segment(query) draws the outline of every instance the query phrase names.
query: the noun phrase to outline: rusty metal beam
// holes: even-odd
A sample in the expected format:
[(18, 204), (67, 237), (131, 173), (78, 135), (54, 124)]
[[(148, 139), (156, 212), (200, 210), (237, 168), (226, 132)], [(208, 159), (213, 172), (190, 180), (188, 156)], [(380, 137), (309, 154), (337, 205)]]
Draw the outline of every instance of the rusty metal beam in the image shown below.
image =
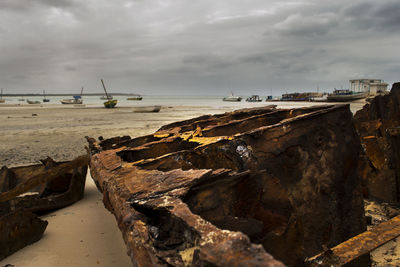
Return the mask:
[(311, 267), (322, 266), (341, 266), (370, 252), (378, 247), (399, 236), (400, 236), (400, 214), (390, 220), (382, 223), (365, 232), (354, 237), (344, 242), (313, 257), (306, 260), (306, 264)]

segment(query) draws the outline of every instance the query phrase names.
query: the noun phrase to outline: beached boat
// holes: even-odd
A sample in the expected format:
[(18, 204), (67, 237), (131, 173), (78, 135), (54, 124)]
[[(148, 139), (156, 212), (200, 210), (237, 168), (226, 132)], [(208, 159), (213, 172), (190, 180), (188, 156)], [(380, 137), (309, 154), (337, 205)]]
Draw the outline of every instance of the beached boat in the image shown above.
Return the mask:
[(128, 97), (127, 100), (142, 100), (142, 96), (139, 95), (137, 96)]
[(63, 104), (83, 104), (82, 96), (83, 92), (83, 88), (82, 86), (80, 95), (74, 95), (72, 99), (65, 99), (59, 101)]
[(282, 101), (310, 101), (311, 97), (312, 96), (308, 93), (291, 93), (287, 94), (282, 94), (281, 102)]
[(103, 88), (105, 92), (106, 99), (107, 99), (109, 100), (103, 103), (105, 108), (114, 108), (117, 104), (117, 100), (112, 100), (112, 96), (107, 93), (105, 85), (103, 79), (101, 79), (101, 81)]
[(225, 97), (224, 96), (223, 101), (234, 102), (240, 102), (242, 99), (243, 98), (239, 96), (235, 96), (232, 91), (231, 94), (231, 95), (227, 97)]
[(0, 101), (0, 103), (5, 103), (5, 99), (2, 98), (3, 93), (3, 89), (1, 87)]
[(105, 108), (114, 108), (116, 106), (117, 102), (117, 100), (111, 100), (107, 101), (103, 103)]
[(156, 105), (154, 106), (141, 106), (135, 107), (133, 108), (133, 112), (138, 113), (146, 113), (159, 112), (161, 110), (161, 106), (160, 105)]
[(50, 102), (50, 99), (47, 99), (45, 95), (45, 90), (43, 90), (43, 94), (44, 98), (43, 97), (43, 102)]
[(245, 100), (248, 102), (261, 102), (262, 100), (263, 99), (258, 96), (260, 95), (253, 95)]
[(37, 100), (31, 100), (27, 99), (27, 103), (30, 104), (40, 104), (41, 102)]
[(336, 88), (332, 94), (328, 94), (327, 99), (328, 101), (337, 102), (347, 102), (362, 99), (367, 97), (369, 93), (365, 92), (356, 92), (348, 90), (349, 89), (343, 90), (337, 90)]
[(70, 99), (65, 99), (59, 101), (63, 104), (82, 104), (83, 102), (80, 96), (74, 96), (74, 98)]

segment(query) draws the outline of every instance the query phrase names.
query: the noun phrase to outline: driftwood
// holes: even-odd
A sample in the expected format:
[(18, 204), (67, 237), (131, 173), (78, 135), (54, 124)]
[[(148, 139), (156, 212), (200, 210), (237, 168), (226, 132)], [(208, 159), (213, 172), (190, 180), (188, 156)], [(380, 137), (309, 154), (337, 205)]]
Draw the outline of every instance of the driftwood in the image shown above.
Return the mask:
[[(336, 105), (284, 110), (276, 110), (272, 108), (249, 109), (212, 116), (204, 116), (164, 126), (154, 134), (137, 138), (121, 137), (98, 141), (88, 137), (92, 156), (90, 163), (92, 176), (104, 197), (104, 204), (116, 217), (133, 263), (141, 265), (245, 266), (282, 266), (280, 261), (289, 266), (300, 266), (304, 264), (304, 259), (320, 252), (324, 246), (332, 247), (366, 230), (363, 205), (361, 181), (357, 172), (361, 148), (348, 105)], [(369, 258), (365, 257), (358, 260), (357, 266), (369, 266)]]
[(0, 171), (0, 259), (5, 257), (23, 247), (40, 239), (48, 223), (39, 219), (34, 213), (40, 213), (64, 207), (69, 205), (79, 200), (83, 197), (86, 176), (88, 164), (88, 156), (85, 155), (68, 162), (56, 162), (49, 158), (45, 159), (42, 164), (11, 168), (3, 167)]

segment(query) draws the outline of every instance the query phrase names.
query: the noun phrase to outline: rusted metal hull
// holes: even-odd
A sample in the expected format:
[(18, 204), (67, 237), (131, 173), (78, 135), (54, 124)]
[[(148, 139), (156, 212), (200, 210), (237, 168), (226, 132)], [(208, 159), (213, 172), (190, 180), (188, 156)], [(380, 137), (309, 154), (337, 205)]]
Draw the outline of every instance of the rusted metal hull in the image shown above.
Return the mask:
[(194, 265), (211, 264), (219, 266), (237, 265), (270, 266), (281, 266), (279, 260), (290, 266), (300, 266), (304, 264), (304, 259), (320, 252), (322, 245), (334, 246), (366, 230), (362, 197), (361, 182), (356, 172), (361, 146), (353, 125), (348, 105), (337, 105), (285, 110), (276, 110), (271, 108), (242, 110), (213, 116), (205, 116), (164, 126), (154, 134), (134, 139), (126, 137), (98, 141), (88, 137), (92, 154), (90, 163), (92, 176), (98, 187), (103, 192), (105, 206), (115, 215), (134, 264), (146, 266), (148, 262), (155, 265)]
[(30, 212), (18, 210), (0, 216), (0, 260), (1, 260), (22, 248), (39, 240), (42, 236), (47, 226), (47, 222), (40, 219), (35, 215)]
[(39, 213), (53, 210), (67, 206), (83, 198), (85, 182), (88, 165), (88, 155), (85, 155), (68, 162), (55, 162), (49, 158), (43, 161), (43, 164), (11, 168), (3, 167), (0, 171), (0, 259), (4, 258), (19, 249), (40, 239), (48, 223), (39, 219), (34, 213)]
[(357, 112), (354, 117), (355, 125), (365, 152), (365, 164), (361, 166), (360, 175), (363, 177), (365, 197), (392, 203), (400, 204), (400, 174), (399, 170), (400, 166), (400, 131), (400, 83), (394, 83), (390, 93), (387, 95), (375, 97), (369, 104), (365, 105), (363, 109)]

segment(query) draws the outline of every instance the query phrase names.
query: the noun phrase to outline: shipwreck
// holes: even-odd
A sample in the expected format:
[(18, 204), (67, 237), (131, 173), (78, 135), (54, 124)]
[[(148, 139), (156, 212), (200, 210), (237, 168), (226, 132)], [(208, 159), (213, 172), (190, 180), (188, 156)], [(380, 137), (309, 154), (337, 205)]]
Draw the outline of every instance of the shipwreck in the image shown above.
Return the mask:
[(47, 222), (40, 219), (36, 214), (41, 214), (70, 205), (83, 198), (86, 176), (88, 165), (88, 155), (83, 155), (71, 161), (63, 162), (56, 162), (49, 157), (40, 164), (11, 168), (3, 167), (0, 171), (0, 260), (4, 258), (27, 245), (37, 241), (41, 238), (47, 226)]
[[(367, 230), (364, 214), (362, 181), (358, 173), (362, 148), (348, 105), (328, 105), (294, 109), (276, 109), (272, 106), (261, 108), (240, 110), (224, 114), (208, 115), (163, 126), (153, 134), (132, 139), (127, 136), (96, 140), (88, 137), (91, 153), (90, 168), (92, 176), (103, 195), (104, 204), (115, 216), (134, 265), (145, 266), (243, 266), (304, 266), (306, 259), (318, 254), (326, 248), (333, 247)], [(370, 266), (369, 258), (367, 254), (356, 259), (357, 266)]]

